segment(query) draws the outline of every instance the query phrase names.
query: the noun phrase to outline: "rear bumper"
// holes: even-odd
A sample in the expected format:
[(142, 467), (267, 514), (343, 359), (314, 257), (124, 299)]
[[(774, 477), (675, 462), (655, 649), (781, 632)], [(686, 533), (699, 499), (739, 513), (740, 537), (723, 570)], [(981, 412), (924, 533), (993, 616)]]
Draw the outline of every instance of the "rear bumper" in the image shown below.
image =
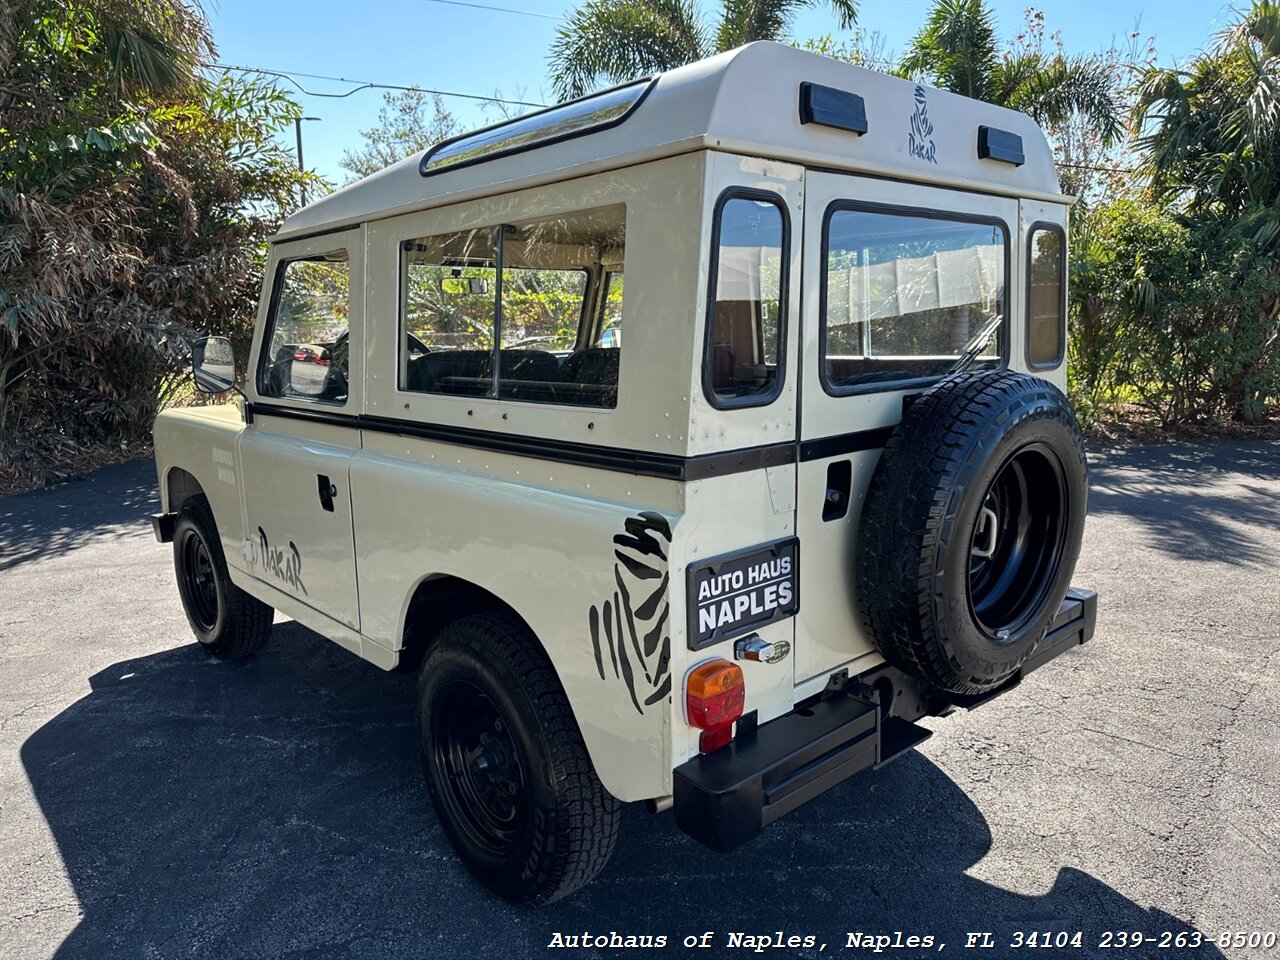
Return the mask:
[[(714, 850), (727, 852), (751, 839), (767, 825), (862, 770), (881, 767), (926, 740), (932, 732), (898, 716), (882, 716), (874, 690), (854, 681), (828, 696), (744, 734), (720, 750), (691, 759), (674, 770), (673, 798), (676, 823), (685, 833)], [(996, 691), (979, 696), (933, 695), (940, 712), (950, 705), (974, 708), (1015, 687), (1029, 673), (1093, 636), (1096, 620), (1096, 593), (1072, 588), (1039, 647), (1012, 679)]]

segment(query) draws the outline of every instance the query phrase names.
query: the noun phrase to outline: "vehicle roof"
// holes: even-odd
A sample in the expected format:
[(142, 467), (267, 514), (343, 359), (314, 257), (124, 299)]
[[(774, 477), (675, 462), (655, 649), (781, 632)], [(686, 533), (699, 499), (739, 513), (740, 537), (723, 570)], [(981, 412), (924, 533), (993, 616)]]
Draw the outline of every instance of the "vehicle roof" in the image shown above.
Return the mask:
[[(418, 153), (321, 199), (288, 217), (277, 236), (281, 239), (314, 234), (375, 219), (574, 177), (701, 149), (713, 149), (819, 167), (1022, 197), (1070, 203), (1061, 193), (1050, 148), (1037, 123), (1025, 114), (768, 41), (761, 41), (658, 75), (647, 95), (621, 123), (589, 133), (423, 176)], [(864, 100), (867, 130), (864, 135), (800, 120), (800, 84), (816, 84), (856, 94)], [(1020, 136), (1025, 162), (1019, 166), (978, 155), (978, 127), (988, 126)], [(913, 134), (922, 148), (917, 156), (908, 149)]]

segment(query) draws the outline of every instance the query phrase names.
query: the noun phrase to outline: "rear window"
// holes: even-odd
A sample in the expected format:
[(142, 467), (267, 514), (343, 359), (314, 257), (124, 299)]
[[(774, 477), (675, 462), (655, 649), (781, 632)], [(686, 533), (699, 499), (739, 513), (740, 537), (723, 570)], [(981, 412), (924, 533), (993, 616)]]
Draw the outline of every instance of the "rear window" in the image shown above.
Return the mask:
[(842, 393), (894, 388), (900, 384), (944, 376), (965, 356), (971, 371), (1003, 365), (1007, 338), (1007, 232), (1003, 224), (934, 212), (861, 207), (850, 204), (833, 207), (826, 224), (822, 324), (822, 381), (829, 392)]
[(1028, 285), (1029, 293), (1027, 323), (1028, 364), (1033, 368), (1044, 369), (1057, 367), (1063, 359), (1065, 342), (1065, 238), (1062, 229), (1055, 225), (1037, 225), (1031, 230), (1029, 246)]
[(619, 205), (569, 215), (412, 239), (402, 243), (400, 390), (408, 391), (599, 407), (616, 407), (622, 320), (622, 274), (625, 246), (625, 206)]

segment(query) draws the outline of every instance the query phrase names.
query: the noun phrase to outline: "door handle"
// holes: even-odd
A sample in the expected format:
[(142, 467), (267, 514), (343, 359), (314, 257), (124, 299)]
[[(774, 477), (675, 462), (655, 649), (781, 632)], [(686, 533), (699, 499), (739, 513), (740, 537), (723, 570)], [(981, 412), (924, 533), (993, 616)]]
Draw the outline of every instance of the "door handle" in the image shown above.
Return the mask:
[(318, 487), (318, 495), (323, 509), (328, 512), (334, 512), (334, 499), (337, 495), (337, 488), (326, 475), (317, 475)]
[(830, 463), (827, 472), (826, 488), (823, 505), (823, 522), (829, 522), (846, 517), (851, 493), (852, 465), (850, 460), (841, 460)]

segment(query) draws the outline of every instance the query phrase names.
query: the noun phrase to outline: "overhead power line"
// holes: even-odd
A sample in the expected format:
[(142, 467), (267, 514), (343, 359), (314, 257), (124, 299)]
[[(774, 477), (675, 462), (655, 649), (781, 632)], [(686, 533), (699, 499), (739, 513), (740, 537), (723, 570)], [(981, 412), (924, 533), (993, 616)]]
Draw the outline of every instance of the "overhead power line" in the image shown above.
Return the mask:
[(454, 6), (512, 14), (545, 19), (556, 21), (561, 21), (563, 17), (533, 11), (502, 7), (470, 2), (463, 0), (427, 0), (430, 2)]
[[(543, 107), (544, 103), (420, 87), (383, 83), (293, 71), (289, 72), (268, 68), (226, 64), (218, 62), (207, 62), (205, 66), (226, 71), (263, 74), (288, 80), (301, 92), (309, 96), (340, 99), (366, 89), (384, 89), (406, 91), (418, 90), (428, 94), (518, 106)], [(357, 85), (342, 93), (320, 92), (307, 89), (297, 81), (297, 77)]]

